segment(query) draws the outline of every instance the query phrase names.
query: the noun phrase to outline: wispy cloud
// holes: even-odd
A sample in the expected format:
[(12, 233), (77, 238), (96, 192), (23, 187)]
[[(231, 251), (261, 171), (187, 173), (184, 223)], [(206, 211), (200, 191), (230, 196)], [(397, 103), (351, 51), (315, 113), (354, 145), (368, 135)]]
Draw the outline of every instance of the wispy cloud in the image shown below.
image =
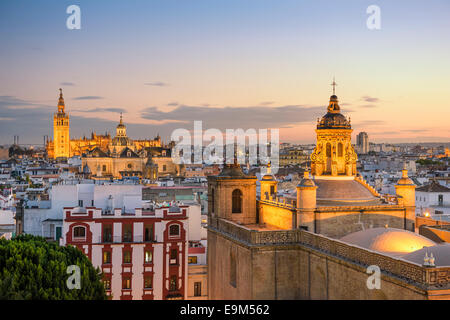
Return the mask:
[(364, 96), (360, 99), (367, 102), (375, 103), (380, 101), (380, 99), (375, 97), (372, 97), (367, 95), (365, 96)]
[(151, 86), (157, 86), (161, 87), (165, 86), (169, 86), (169, 84), (164, 82), (158, 81), (154, 81), (156, 82), (150, 82), (144, 83), (144, 85)]
[(103, 97), (97, 96), (79, 96), (81, 97), (76, 97), (72, 99), (74, 100), (95, 100), (104, 99)]
[(71, 82), (61, 82), (60, 85), (63, 86), (75, 86), (75, 83)]
[(177, 102), (170, 102), (172, 103), (168, 103), (167, 106), (177, 106), (180, 104)]
[(120, 113), (124, 113), (128, 112), (126, 110), (122, 108), (106, 107), (100, 108), (102, 107), (98, 108), (97, 108), (85, 110), (75, 110), (73, 111), (82, 112), (92, 113), (97, 112), (105, 112)]
[(146, 119), (164, 121), (178, 121), (187, 123), (199, 120), (203, 121), (205, 127), (222, 129), (229, 128), (256, 128), (285, 127), (292, 124), (313, 121), (319, 116), (324, 113), (323, 107), (307, 107), (299, 105), (273, 106), (268, 107), (264, 106), (233, 107), (226, 106), (218, 107), (191, 106), (180, 105), (172, 111), (163, 111), (156, 107), (150, 107), (142, 110), (142, 118)]
[(259, 104), (260, 105), (264, 105), (262, 106), (266, 105), (270, 105), (274, 104), (274, 101), (264, 101)]
[(371, 104), (367, 104), (365, 105), (360, 105), (361, 108), (376, 108), (377, 106), (378, 105)]

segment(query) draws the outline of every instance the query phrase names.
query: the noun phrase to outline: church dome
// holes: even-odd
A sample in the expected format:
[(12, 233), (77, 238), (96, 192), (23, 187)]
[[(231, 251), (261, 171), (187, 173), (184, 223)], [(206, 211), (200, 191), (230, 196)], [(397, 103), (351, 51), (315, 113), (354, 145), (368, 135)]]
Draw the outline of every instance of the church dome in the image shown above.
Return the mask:
[(431, 256), (431, 253), (435, 259), (434, 263), (436, 267), (450, 266), (450, 244), (446, 243), (438, 244), (433, 246), (420, 249), (402, 256), (402, 259), (415, 263), (423, 265), (425, 255)]
[(351, 127), (350, 121), (346, 117), (340, 113), (340, 107), (338, 103), (338, 99), (336, 95), (333, 94), (330, 98), (329, 105), (327, 109), (328, 112), (318, 121), (317, 125), (317, 129), (331, 129), (335, 128), (340, 129), (350, 129)]
[(373, 228), (364, 230), (349, 234), (341, 238), (341, 241), (356, 245), (364, 248), (384, 253), (395, 256), (402, 256), (408, 253), (416, 251), (426, 247), (431, 247), (436, 245), (436, 243), (429, 239), (416, 233), (405, 230), (392, 228)]

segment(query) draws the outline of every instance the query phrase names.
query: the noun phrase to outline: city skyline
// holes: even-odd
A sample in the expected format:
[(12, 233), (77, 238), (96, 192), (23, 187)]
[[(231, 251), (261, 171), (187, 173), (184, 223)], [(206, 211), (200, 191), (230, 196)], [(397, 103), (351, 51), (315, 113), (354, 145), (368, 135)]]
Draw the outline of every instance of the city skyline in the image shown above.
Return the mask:
[(194, 120), (202, 120), (206, 128), (280, 128), (280, 142), (313, 143), (316, 119), (325, 113), (333, 79), (338, 83), (336, 91), (344, 115), (352, 118), (352, 141), (361, 130), (367, 132), (371, 142), (449, 142), (450, 133), (447, 121), (450, 112), (445, 104), (450, 98), (448, 77), (450, 46), (443, 41), (450, 30), (446, 14), (450, 6), (446, 1), (432, 1), (433, 5), (417, 1), (377, 2), (381, 10), (381, 30), (369, 30), (366, 26), (368, 1), (339, 4), (329, 1), (287, 1), (280, 4), (273, 1), (255, 1), (230, 3), (197, 1), (138, 1), (125, 5), (118, 2), (77, 2), (81, 9), (81, 30), (66, 29), (66, 8), (73, 3), (46, 1), (39, 2), (21, 1), (0, 3), (0, 36), (2, 43), (0, 54), (0, 144), (12, 143), (14, 135), (19, 135), (22, 143), (42, 143), (42, 135), (52, 136), (51, 120), (56, 108), (59, 88), (63, 88), (67, 111), (71, 117), (71, 137), (79, 137), (92, 131), (113, 133), (121, 111), (131, 137), (144, 138), (159, 134), (166, 141), (175, 128), (192, 129)]

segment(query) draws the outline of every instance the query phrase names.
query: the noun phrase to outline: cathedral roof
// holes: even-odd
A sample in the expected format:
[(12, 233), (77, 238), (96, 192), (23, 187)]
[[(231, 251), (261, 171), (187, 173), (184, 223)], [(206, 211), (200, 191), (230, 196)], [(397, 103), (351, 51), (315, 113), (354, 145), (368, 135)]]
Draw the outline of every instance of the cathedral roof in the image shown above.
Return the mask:
[(120, 154), (119, 158), (139, 158), (139, 155), (134, 152), (134, 151), (127, 147), (128, 148), (124, 148)]
[[(436, 243), (427, 238), (416, 233), (401, 229), (389, 228), (372, 228), (349, 234), (341, 238), (341, 241), (356, 245), (364, 248), (389, 254), (395, 256), (401, 256), (414, 251), (419, 250), (425, 247), (431, 247), (436, 245)], [(421, 257), (423, 263), (423, 254)]]
[(108, 156), (104, 151), (103, 152), (100, 148), (96, 147), (94, 149), (89, 152), (89, 156), (94, 157), (106, 157)]
[(338, 180), (334, 179), (314, 179), (314, 183), (317, 187), (317, 203), (320, 205), (372, 205), (381, 204), (381, 200), (372, 194), (370, 190), (365, 187), (364, 185), (353, 179), (342, 179)]

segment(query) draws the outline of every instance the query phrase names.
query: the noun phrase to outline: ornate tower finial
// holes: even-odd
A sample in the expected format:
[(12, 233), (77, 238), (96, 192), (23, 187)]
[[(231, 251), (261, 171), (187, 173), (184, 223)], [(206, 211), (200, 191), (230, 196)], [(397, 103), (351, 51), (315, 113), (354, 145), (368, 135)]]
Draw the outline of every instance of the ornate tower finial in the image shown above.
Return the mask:
[(123, 124), (122, 116), (122, 112), (120, 112), (120, 124)]
[(62, 90), (63, 89), (59, 88), (60, 92), (60, 94), (58, 102), (58, 112), (63, 113), (64, 113), (65, 104), (64, 101)]
[(333, 77), (333, 81), (331, 85), (332, 87), (333, 85), (333, 95), (335, 95), (335, 88), (337, 85), (337, 83), (335, 81), (335, 77)]

